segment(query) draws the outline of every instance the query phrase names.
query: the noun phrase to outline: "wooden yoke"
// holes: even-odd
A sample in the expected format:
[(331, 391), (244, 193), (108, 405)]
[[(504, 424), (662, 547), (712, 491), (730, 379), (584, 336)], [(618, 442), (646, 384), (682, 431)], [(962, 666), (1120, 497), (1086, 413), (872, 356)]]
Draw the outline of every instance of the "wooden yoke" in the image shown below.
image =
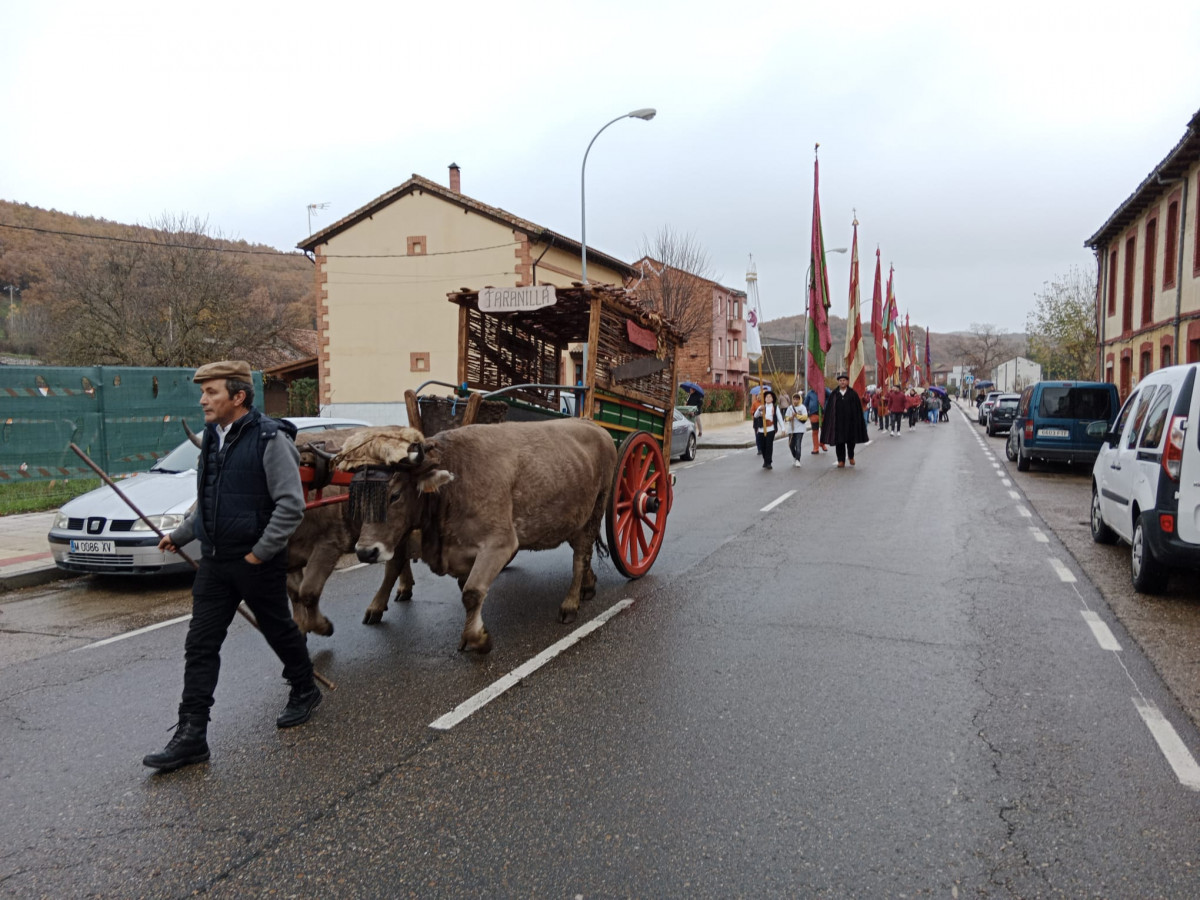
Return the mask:
[(416, 394), (410, 389), (404, 392), (409, 427), (413, 428), (424, 434), (425, 430), (423, 426), (418, 400)]
[(468, 398), (461, 422), (461, 426), (465, 426), (474, 424), (480, 408), (482, 404), (483, 396), (479, 393), (472, 393)]

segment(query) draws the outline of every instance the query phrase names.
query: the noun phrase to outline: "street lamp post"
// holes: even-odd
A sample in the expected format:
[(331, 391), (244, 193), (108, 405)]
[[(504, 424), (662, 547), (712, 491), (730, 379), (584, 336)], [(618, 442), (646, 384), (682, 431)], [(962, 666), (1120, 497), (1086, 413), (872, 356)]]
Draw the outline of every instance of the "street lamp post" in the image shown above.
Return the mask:
[[(803, 391), (806, 398), (807, 393), (807, 366), (808, 332), (807, 326), (808, 318), (808, 307), (806, 303), (803, 326), (804, 330), (803, 358), (805, 362), (803, 373)], [(843, 247), (839, 248), (834, 248), (824, 251), (823, 257), (831, 253), (838, 253), (843, 254), (847, 252), (847, 248)], [(806, 271), (805, 284), (807, 291), (812, 271), (812, 263), (811, 260)], [(823, 398), (819, 398), (819, 402), (823, 402)]]
[(652, 108), (643, 108), (621, 115), (607, 123), (595, 134), (589, 143), (583, 159), (581, 170), (581, 269), (582, 281), (583, 285), (588, 285), (587, 270), (586, 215), (586, 202), (585, 179), (587, 157), (594, 142), (605, 129), (624, 118), (637, 118), (648, 121), (656, 116), (656, 110)]

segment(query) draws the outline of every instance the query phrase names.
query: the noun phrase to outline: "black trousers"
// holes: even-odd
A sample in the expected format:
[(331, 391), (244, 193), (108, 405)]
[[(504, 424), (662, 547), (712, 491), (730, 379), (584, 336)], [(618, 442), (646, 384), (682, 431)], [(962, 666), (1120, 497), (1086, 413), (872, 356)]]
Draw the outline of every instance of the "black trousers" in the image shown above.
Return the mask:
[(762, 454), (764, 467), (771, 467), (773, 463), (773, 456), (775, 432), (762, 432)]
[(838, 462), (845, 462), (847, 458), (847, 453), (850, 460), (854, 460), (854, 455), (855, 443), (835, 443), (835, 452)]
[(272, 559), (255, 566), (242, 559), (230, 560), (201, 559), (193, 587), (193, 611), (185, 643), (184, 687), (179, 713), (207, 713), (213, 704), (220, 666), (220, 650), (240, 601), (244, 599), (253, 613), (268, 644), (284, 664), (283, 677), (293, 684), (304, 684), (312, 680), (313, 669), (304, 638), (292, 617), (286, 590), (286, 551)]

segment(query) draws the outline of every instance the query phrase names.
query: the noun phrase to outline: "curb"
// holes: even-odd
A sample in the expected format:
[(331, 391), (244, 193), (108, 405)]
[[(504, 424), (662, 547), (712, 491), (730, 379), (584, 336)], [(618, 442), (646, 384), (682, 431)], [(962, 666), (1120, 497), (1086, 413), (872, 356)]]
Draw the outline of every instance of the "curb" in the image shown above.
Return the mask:
[(0, 594), (29, 587), (38, 586), (64, 579), (78, 577), (78, 573), (71, 573), (52, 566), (47, 568), (39, 568), (11, 574), (0, 574)]

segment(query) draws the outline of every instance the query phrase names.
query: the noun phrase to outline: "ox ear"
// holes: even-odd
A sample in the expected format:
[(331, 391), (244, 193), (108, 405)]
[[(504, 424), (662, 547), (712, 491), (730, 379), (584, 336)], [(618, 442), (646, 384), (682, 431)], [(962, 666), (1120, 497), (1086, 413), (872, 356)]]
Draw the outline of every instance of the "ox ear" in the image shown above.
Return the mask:
[(435, 493), (443, 486), (455, 480), (455, 475), (447, 470), (441, 469), (435, 469), (419, 477), (417, 484), (419, 491), (427, 493)]

